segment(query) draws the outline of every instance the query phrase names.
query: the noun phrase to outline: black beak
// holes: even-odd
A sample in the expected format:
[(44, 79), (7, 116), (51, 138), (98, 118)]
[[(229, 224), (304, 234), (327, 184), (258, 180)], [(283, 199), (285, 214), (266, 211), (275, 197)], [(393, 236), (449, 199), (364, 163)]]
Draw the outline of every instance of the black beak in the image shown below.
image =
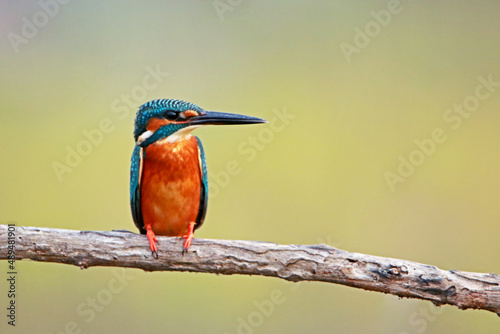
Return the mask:
[(220, 112), (208, 111), (204, 111), (203, 114), (191, 118), (187, 121), (191, 125), (225, 125), (248, 124), (267, 123), (267, 121), (260, 118), (237, 114)]

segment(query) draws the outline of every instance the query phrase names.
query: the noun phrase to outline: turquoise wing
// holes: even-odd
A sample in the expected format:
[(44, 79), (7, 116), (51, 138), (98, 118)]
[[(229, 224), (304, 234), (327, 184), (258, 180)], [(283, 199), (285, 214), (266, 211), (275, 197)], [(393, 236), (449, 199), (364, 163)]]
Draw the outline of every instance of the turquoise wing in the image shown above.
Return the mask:
[(207, 208), (208, 198), (208, 186), (207, 171), (205, 155), (204, 149), (200, 139), (197, 136), (199, 156), (200, 165), (201, 189), (199, 209), (196, 221), (195, 229), (199, 228), (203, 224), (205, 217)]
[(142, 234), (145, 234), (144, 226), (141, 207), (141, 182), (142, 166), (144, 157), (143, 148), (137, 145), (136, 145), (133, 152), (131, 160), (130, 179), (130, 202), (132, 214), (133, 219), (135, 224)]

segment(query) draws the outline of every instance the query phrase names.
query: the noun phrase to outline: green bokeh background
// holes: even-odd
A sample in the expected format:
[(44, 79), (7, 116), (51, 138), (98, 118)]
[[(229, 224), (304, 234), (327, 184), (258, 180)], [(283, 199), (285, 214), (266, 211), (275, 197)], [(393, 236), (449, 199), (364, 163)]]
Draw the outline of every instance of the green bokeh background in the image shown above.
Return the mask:
[[(268, 126), (212, 127), (195, 130), (204, 142), (212, 185), (207, 219), (195, 237), (270, 241), (285, 244), (327, 244), (347, 250), (429, 263), (446, 269), (499, 273), (500, 130), (500, 86), (455, 129), (442, 118), (449, 109), (474, 95), (480, 76), (500, 82), (500, 3), (496, 1), (403, 1), (384, 27), (373, 16), (388, 8), (388, 1), (228, 1), (218, 12), (213, 1), (140, 1), (72, 2), (59, 6), (56, 13), (23, 43), (13, 47), (12, 34), (21, 35), (27, 21), (43, 20), (41, 2), (5, 1), (0, 4), (0, 143), (0, 223), (84, 230), (134, 229), (128, 205), (129, 160), (133, 145), (133, 118), (138, 105), (155, 98), (176, 98), (191, 101), (207, 109), (248, 114), (272, 120), (277, 112), (294, 116), (279, 132)], [(438, 308), (429, 303), (323, 283), (292, 283), (270, 278), (181, 273), (147, 273), (129, 268), (127, 285), (100, 304), (93, 319), (76, 311), (87, 299), (106, 296), (116, 268), (93, 268), (85, 270), (65, 265), (19, 261), (18, 266), (18, 315), (15, 329), (7, 325), (3, 310), (0, 315), (0, 333), (71, 333), (73, 324), (82, 333), (398, 333), (497, 333), (500, 329), (499, 317), (487, 311), (462, 311), (450, 306)], [(400, 157), (407, 158), (419, 148), (415, 141), (428, 139), (435, 128), (442, 128), (446, 137), (411, 175), (392, 189), (386, 181), (385, 172), (397, 173)], [(82, 131), (97, 129), (102, 119), (110, 119), (113, 128), (71, 172), (64, 173), (59, 181), (52, 163), (65, 163), (68, 148), (76, 149), (86, 138)], [(354, 44), (358, 29), (372, 28), (368, 44), (347, 58), (341, 50), (342, 43)], [(153, 89), (140, 93), (148, 67), (167, 73)], [(7, 307), (6, 262), (0, 262), (0, 309)], [(240, 145), (251, 145), (252, 138), (262, 138), (253, 160), (241, 151)], [(267, 311), (258, 311), (261, 304), (274, 294), (281, 294), (280, 302)], [(231, 161), (238, 163), (239, 171), (223, 184), (222, 175)], [(124, 95), (131, 95), (131, 107), (123, 102)], [(119, 104), (124, 116), (114, 111)]]

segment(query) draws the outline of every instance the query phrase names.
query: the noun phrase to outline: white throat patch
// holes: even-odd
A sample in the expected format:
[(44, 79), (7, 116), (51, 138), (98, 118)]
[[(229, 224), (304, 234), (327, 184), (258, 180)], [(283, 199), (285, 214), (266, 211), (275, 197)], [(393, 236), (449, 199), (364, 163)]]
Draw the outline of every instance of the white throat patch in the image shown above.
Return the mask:
[[(175, 143), (183, 140), (189, 137), (191, 132), (196, 128), (200, 127), (202, 125), (193, 125), (181, 129), (164, 139), (158, 141), (158, 143), (166, 142), (171, 143)], [(148, 130), (144, 132), (138, 137), (137, 144), (138, 146), (154, 134), (154, 132), (149, 130)]]
[(189, 126), (177, 131), (171, 135), (164, 139), (165, 140), (169, 143), (175, 143), (183, 140), (189, 137), (191, 132), (195, 129), (201, 126), (199, 125), (191, 125), (193, 126)]

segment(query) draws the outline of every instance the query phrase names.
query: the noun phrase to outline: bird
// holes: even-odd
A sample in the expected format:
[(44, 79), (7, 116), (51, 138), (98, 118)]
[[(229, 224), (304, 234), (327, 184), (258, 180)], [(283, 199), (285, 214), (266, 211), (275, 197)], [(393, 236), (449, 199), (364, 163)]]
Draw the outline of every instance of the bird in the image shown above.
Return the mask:
[(130, 172), (130, 203), (133, 220), (140, 233), (146, 235), (153, 257), (158, 258), (157, 235), (166, 236), (178, 236), (184, 239), (182, 254), (188, 251), (192, 241), (194, 233), (204, 222), (208, 200), (208, 188), (207, 169), (204, 149), (200, 139), (190, 134), (196, 128), (207, 125), (227, 125), (267, 123), (265, 119), (243, 115), (223, 112), (207, 111), (192, 103), (175, 99), (155, 99), (140, 106), (135, 118), (134, 131), (135, 146), (132, 154)]

